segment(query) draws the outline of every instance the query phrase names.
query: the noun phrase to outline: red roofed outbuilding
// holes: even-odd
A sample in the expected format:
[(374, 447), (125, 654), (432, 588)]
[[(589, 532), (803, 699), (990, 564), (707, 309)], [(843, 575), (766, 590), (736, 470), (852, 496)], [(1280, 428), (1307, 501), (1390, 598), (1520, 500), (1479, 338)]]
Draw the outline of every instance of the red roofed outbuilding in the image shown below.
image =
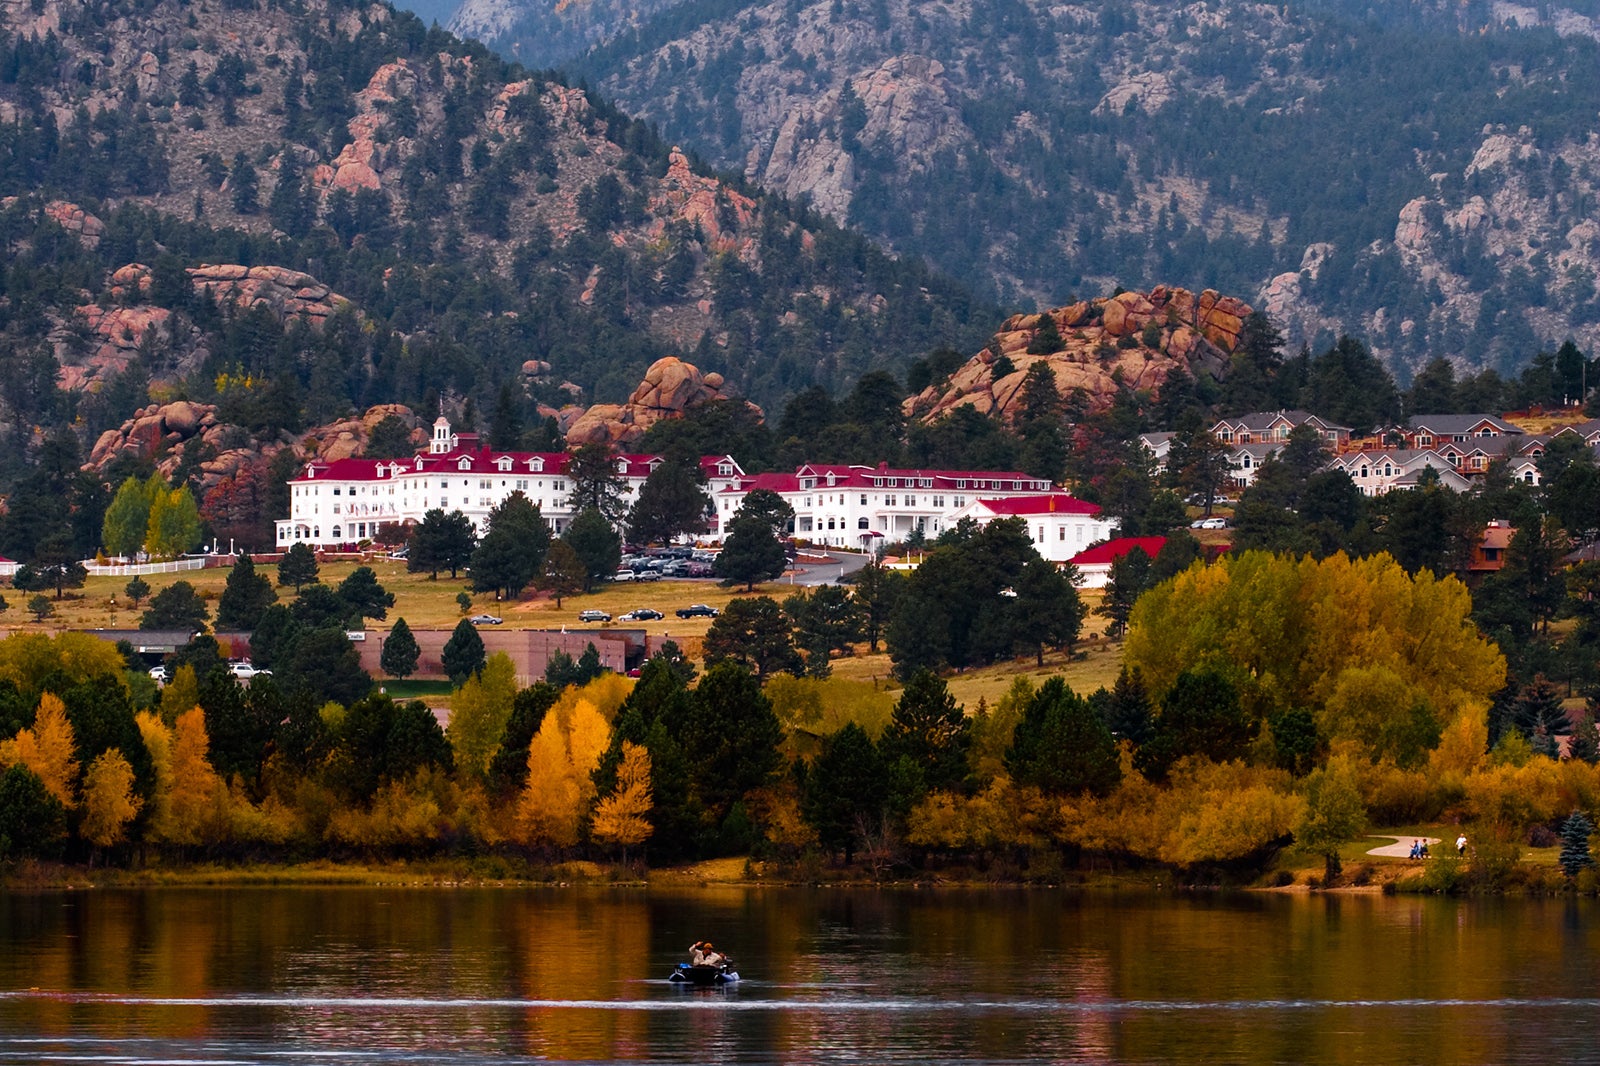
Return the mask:
[(1077, 570), (1079, 575), (1078, 586), (1082, 588), (1104, 589), (1109, 583), (1112, 563), (1137, 549), (1141, 550), (1153, 560), (1167, 542), (1164, 536), (1119, 538), (1105, 541), (1075, 555), (1069, 561)]
[(1048, 492), (1033, 495), (977, 499), (951, 515), (951, 524), (970, 517), (982, 525), (997, 519), (1022, 519), (1036, 551), (1047, 560), (1060, 565), (1091, 545), (1113, 536), (1117, 529), (1116, 519), (1103, 517), (1100, 507), (1062, 492)]

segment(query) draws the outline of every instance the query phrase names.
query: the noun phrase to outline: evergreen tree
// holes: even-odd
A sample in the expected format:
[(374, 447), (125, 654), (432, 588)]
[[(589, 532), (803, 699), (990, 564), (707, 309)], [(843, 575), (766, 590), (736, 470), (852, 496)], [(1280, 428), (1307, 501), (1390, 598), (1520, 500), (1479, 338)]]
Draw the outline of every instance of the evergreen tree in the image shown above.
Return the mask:
[(1181, 672), (1161, 702), (1161, 713), (1157, 721), (1155, 734), (1137, 753), (1135, 765), (1151, 779), (1164, 779), (1172, 764), (1184, 756), (1200, 755), (1219, 763), (1240, 757), (1256, 734), (1257, 726), (1242, 709), (1236, 687), (1225, 675), (1209, 667)]
[(1595, 867), (1595, 862), (1591, 850), (1590, 839), (1594, 832), (1594, 824), (1582, 811), (1574, 810), (1561, 827), (1561, 848), (1558, 860), (1565, 874), (1570, 878), (1575, 878), (1582, 870)]
[(904, 758), (913, 765), (927, 789), (960, 792), (967, 790), (969, 783), (968, 755), (971, 744), (970, 722), (948, 691), (944, 681), (930, 671), (920, 670), (908, 680), (894, 709), (891, 720), (878, 741), (878, 750), (887, 765)]
[(803, 819), (816, 831), (819, 843), (831, 853), (842, 852), (846, 864), (852, 862), (856, 848), (861, 844), (861, 830), (864, 824), (881, 815), (888, 797), (886, 766), (869, 736), (853, 721), (825, 739), (821, 752), (809, 767), (803, 786), (801, 808)]
[(368, 566), (362, 566), (357, 568), (339, 584), (336, 595), (351, 616), (357, 619), (385, 620), (388, 608), (394, 606), (395, 600), (394, 594), (387, 592), (377, 580), (374, 570)]
[(425, 512), (422, 522), (414, 529), (408, 547), (407, 567), (409, 572), (429, 572), (431, 579), (437, 579), (440, 569), (448, 569), (453, 580), (461, 568), (469, 564), (477, 539), (471, 521), (458, 509), (447, 514), (440, 508), (433, 508)]
[(420, 647), (403, 617), (398, 617), (384, 642), (380, 657), (380, 668), (388, 675), (402, 681), (416, 671), (420, 657)]
[[(1034, 333), (1027, 348), (1027, 355), (1046, 355), (1060, 351), (1066, 346), (1052, 315), (1047, 312), (1039, 314)], [(1036, 363), (1035, 366), (1048, 365)]]
[(142, 600), (150, 595), (151, 587), (141, 576), (135, 575), (124, 587), (125, 594), (136, 610)]
[(252, 215), (260, 211), (259, 194), (259, 175), (244, 152), (240, 151), (235, 156), (228, 178), (233, 209), (240, 214)]
[(313, 548), (302, 542), (297, 542), (286, 551), (277, 566), (277, 585), (282, 586), (292, 586), (298, 593), (302, 586), (314, 583), (318, 580), (319, 567)]
[(1087, 792), (1105, 796), (1117, 786), (1121, 776), (1115, 742), (1103, 721), (1087, 701), (1069, 689), (1060, 677), (1049, 679), (1033, 697), (1014, 730), (1012, 743), (1005, 755), (1005, 766), (1018, 783), (1037, 787), (1047, 792), (1067, 795)]
[(747, 591), (753, 591), (755, 582), (771, 580), (781, 576), (787, 564), (785, 550), (767, 524), (760, 519), (752, 516), (736, 515), (729, 523), (722, 550), (718, 553), (714, 565), (715, 573), (729, 584), (745, 583)]
[(1104, 718), (1113, 738), (1119, 741), (1127, 740), (1137, 747), (1146, 742), (1153, 733), (1154, 725), (1151, 700), (1145, 687), (1140, 669), (1136, 666), (1131, 668), (1124, 665), (1104, 705)]
[(783, 730), (756, 677), (738, 665), (725, 663), (709, 668), (689, 699), (689, 714), (679, 735), (685, 751), (693, 757), (694, 786), (712, 822), (719, 827), (734, 803), (754, 789), (768, 785), (782, 765)]
[(459, 622), (442, 650), (441, 661), (445, 672), (453, 684), (458, 686), (468, 678), (481, 671), (486, 661), (485, 645), (475, 626), (464, 618)]
[(167, 629), (195, 631), (204, 629), (209, 613), (202, 599), (191, 583), (180, 579), (151, 598), (149, 607), (141, 616), (139, 628), (143, 630), (163, 630)]
[(584, 591), (591, 589), (597, 581), (608, 579), (616, 570), (621, 560), (621, 537), (599, 509), (590, 506), (578, 514), (572, 521), (562, 539), (582, 562), (585, 576)]
[(591, 443), (580, 447), (568, 460), (565, 473), (571, 485), (568, 504), (575, 511), (596, 509), (611, 525), (621, 520), (626, 510), (626, 483), (617, 467), (617, 456), (613, 449), (603, 444)]
[(493, 591), (510, 599), (516, 599), (541, 573), (550, 542), (549, 530), (537, 506), (533, 505), (521, 491), (512, 493), (488, 515), (488, 530), (472, 555), (472, 589), (481, 592)]
[(655, 466), (641, 487), (637, 500), (629, 513), (627, 521), (630, 538), (635, 543), (667, 543), (679, 535), (697, 532), (704, 528), (711, 501), (704, 488), (705, 478), (697, 461), (687, 457), (681, 460), (669, 459)]
[(703, 652), (707, 668), (723, 663), (734, 663), (749, 669), (763, 681), (779, 671), (799, 672), (802, 664), (793, 642), (790, 623), (779, 604), (768, 596), (732, 601), (711, 624), (704, 639)]
[(540, 587), (555, 597), (557, 609), (564, 598), (584, 591), (587, 583), (587, 571), (582, 560), (566, 540), (557, 538), (551, 545), (545, 560)]
[(252, 631), (266, 608), (276, 601), (277, 596), (268, 578), (256, 572), (252, 557), (248, 554), (242, 554), (231, 569), (223, 592), (218, 602), (216, 624), (219, 629)]

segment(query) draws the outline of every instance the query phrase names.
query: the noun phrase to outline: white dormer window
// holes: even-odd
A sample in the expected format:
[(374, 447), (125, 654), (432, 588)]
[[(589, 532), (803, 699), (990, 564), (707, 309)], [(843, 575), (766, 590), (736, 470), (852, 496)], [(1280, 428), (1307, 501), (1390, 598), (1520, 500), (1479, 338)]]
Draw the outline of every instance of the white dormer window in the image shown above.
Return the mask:
[(833, 487), (835, 484), (835, 475), (830, 472), (827, 476), (827, 483), (828, 487)]
[(544, 468), (543, 458), (535, 457), (528, 460), (528, 465), (530, 472), (543, 472)]
[(616, 468), (618, 473), (622, 475), (626, 475), (628, 471), (628, 462), (626, 458), (619, 457), (616, 462)]
[(470, 470), (471, 466), (471, 460), (467, 458), (463, 458), (458, 461), (458, 469), (462, 471)]
[(511, 470), (514, 461), (508, 456), (504, 456), (497, 460), (497, 468), (502, 472), (507, 472)]

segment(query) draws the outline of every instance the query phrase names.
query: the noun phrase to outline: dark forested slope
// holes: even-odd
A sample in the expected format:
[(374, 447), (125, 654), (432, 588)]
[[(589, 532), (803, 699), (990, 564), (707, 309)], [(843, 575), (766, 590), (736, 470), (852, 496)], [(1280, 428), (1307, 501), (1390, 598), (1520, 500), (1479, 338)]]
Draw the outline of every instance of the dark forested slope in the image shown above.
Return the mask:
[[(574, 67), (630, 111), (763, 185), (810, 201), (900, 251), (917, 255), (1002, 300), (1049, 304), (1156, 281), (1240, 293), (1265, 309), (1297, 341), (1356, 331), (1403, 367), (1442, 353), (1468, 364), (1512, 368), (1570, 335), (1589, 348), (1600, 338), (1600, 234), (1592, 217), (1600, 184), (1600, 30), (1592, 0), (1556, 6), (1364, 2), (1044, 4), (1043, 0), (870, 0), (687, 0), (636, 26), (621, 20), (611, 41), (573, 60)], [(506, 49), (548, 23), (538, 13), (491, 39)]]
[(0, 22), (0, 391), (13, 471), (49, 426), (74, 424), (84, 446), (150, 401), (182, 397), (222, 405), (226, 420), (256, 434), (291, 431), (381, 402), (432, 403), (437, 396), (484, 411), (507, 395), (533, 425), (535, 404), (623, 398), (654, 358), (680, 352), (763, 404), (815, 383), (836, 389), (870, 368), (894, 368), (940, 344), (974, 347), (996, 316), (918, 266), (898, 264), (824, 219), (720, 180), (587, 93), (524, 72), (386, 5), (294, 0), (3, 0)]

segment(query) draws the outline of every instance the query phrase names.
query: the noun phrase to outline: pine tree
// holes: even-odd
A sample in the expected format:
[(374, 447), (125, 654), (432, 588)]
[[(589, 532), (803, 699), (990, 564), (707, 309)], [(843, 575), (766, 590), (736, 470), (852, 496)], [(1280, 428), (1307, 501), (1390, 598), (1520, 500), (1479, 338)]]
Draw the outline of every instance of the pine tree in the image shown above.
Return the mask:
[(1058, 676), (1047, 681), (1030, 702), (1013, 733), (1012, 744), (1005, 754), (1005, 766), (1019, 784), (1033, 785), (1047, 792), (1068, 795), (1089, 791), (1101, 796), (1116, 788), (1121, 776), (1116, 746), (1109, 730), (1087, 701), (1073, 692)]
[(257, 573), (251, 556), (243, 553), (231, 569), (223, 592), (218, 602), (216, 622), (219, 629), (250, 631), (254, 629), (265, 609), (277, 600), (277, 595), (267, 577)]
[(1590, 819), (1580, 811), (1574, 810), (1562, 826), (1561, 833), (1562, 844), (1558, 862), (1567, 876), (1575, 878), (1581, 870), (1594, 867), (1595, 863), (1590, 847), (1590, 839), (1595, 829)]
[(380, 653), (380, 668), (391, 677), (402, 680), (417, 670), (420, 654), (420, 647), (403, 617), (399, 617), (393, 625)]
[(305, 543), (297, 542), (286, 552), (278, 564), (277, 573), (277, 583), (281, 586), (291, 586), (298, 592), (302, 586), (317, 582), (319, 569), (314, 551)]
[(458, 685), (483, 669), (486, 659), (484, 643), (475, 626), (464, 618), (458, 624), (442, 650), (441, 660), (444, 670), (454, 684)]
[(546, 558), (539, 586), (554, 597), (559, 609), (564, 598), (582, 592), (585, 586), (586, 572), (583, 562), (571, 545), (559, 539), (552, 543)]

